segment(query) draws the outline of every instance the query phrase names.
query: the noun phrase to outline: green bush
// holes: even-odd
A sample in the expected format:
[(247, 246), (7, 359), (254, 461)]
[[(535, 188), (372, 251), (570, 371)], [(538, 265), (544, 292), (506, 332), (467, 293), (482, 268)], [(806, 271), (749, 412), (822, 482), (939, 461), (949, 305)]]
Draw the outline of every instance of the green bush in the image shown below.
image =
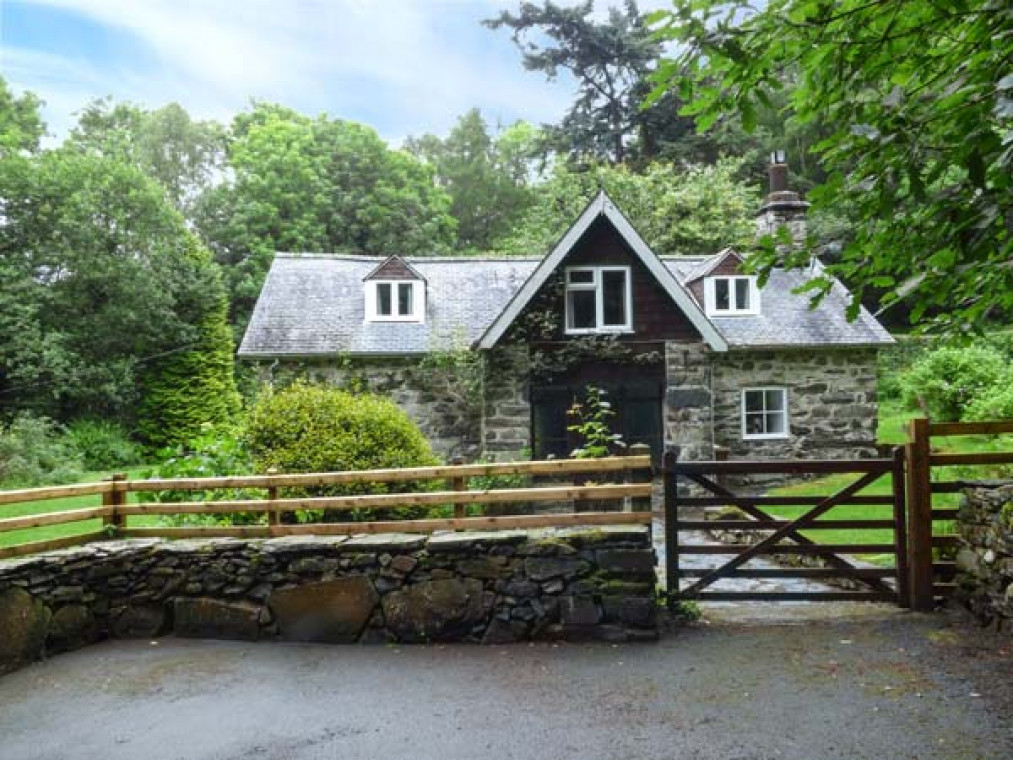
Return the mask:
[(24, 487), (71, 482), (80, 478), (83, 471), (83, 462), (80, 453), (68, 440), (62, 428), (48, 418), (21, 413), (8, 424), (0, 424), (0, 484), (7, 488)]
[[(253, 463), (244, 439), (240, 432), (232, 428), (216, 428), (207, 425), (199, 436), (187, 444), (161, 449), (156, 456), (158, 463), (145, 477), (170, 478), (199, 478), (235, 475), (250, 475), (253, 471)], [(211, 501), (264, 498), (264, 490), (216, 489), (199, 493), (191, 491), (171, 490), (138, 493), (141, 500), (173, 503), (200, 500)], [(230, 513), (226, 514), (187, 514), (163, 517), (162, 523), (173, 526), (204, 525), (245, 525), (266, 523), (266, 515), (262, 513)]]
[[(262, 396), (251, 413), (248, 430), (250, 448), (258, 471), (274, 468), (283, 473), (340, 471), (429, 466), (439, 463), (427, 440), (402, 409), (386, 398), (369, 394), (357, 395), (328, 386), (299, 381), (284, 390)], [(340, 495), (406, 492), (431, 489), (431, 484), (405, 483), (334, 486), (304, 492), (314, 495)], [(412, 518), (425, 515), (427, 510), (415, 507), (400, 507), (393, 510), (358, 510), (324, 515), (322, 519), (383, 519), (387, 517)], [(320, 519), (319, 513), (302, 516), (310, 520)]]
[(125, 429), (120, 425), (112, 421), (93, 419), (77, 419), (67, 426), (66, 439), (81, 455), (85, 468), (90, 471), (104, 470), (135, 465), (142, 461), (142, 448), (131, 439)]
[(998, 384), (1006, 373), (1007, 359), (997, 349), (979, 346), (970, 346), (965, 348), (947, 347), (936, 349), (919, 360), (903, 376), (901, 382), (903, 401), (910, 408), (922, 408), (936, 421), (959, 421), (974, 400)]
[(967, 407), (962, 419), (966, 421), (983, 421), (1013, 419), (1013, 373), (1007, 373), (1001, 382), (978, 395)]

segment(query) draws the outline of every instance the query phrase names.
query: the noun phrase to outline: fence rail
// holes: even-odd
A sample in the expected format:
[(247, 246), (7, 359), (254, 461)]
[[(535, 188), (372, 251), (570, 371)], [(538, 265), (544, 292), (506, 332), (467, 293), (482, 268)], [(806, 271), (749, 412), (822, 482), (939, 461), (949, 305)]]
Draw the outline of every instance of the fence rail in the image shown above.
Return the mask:
[[(102, 482), (0, 492), (0, 533), (102, 519), (103, 530), (0, 548), (0, 559), (60, 548), (116, 536), (188, 538), (203, 536), (268, 537), (292, 535), (328, 535), (449, 530), (482, 530), (589, 525), (651, 524), (650, 509), (633, 511), (633, 500), (650, 500), (651, 456), (637, 452), (633, 455), (592, 460), (578, 459), (495, 463), (326, 473), (131, 480), (120, 474)], [(454, 517), (351, 522), (284, 524), (281, 515), (300, 510), (342, 510), (453, 506)], [(267, 514), (267, 525), (183, 527), (130, 525), (129, 518), (150, 515), (215, 515), (238, 513)], [(428, 483), (445, 480), (448, 490), (338, 496), (280, 497), (282, 489), (365, 485)], [(582, 506), (616, 501), (624, 510), (493, 516), (466, 516), (467, 506), (558, 503)], [(128, 503), (128, 494), (173, 491), (208, 492), (234, 489), (266, 491), (265, 498)], [(517, 488), (468, 489), (470, 478), (511, 475), (582, 480), (622, 479), (625, 483), (550, 485)], [(102, 505), (2, 518), (2, 506), (89, 495), (101, 496)]]

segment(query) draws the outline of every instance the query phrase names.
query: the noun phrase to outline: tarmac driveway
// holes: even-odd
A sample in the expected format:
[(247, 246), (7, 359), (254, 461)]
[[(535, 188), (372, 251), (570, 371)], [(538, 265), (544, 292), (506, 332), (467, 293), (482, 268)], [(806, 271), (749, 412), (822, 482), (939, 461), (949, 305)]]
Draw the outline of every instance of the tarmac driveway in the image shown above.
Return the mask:
[(788, 619), (748, 619), (716, 609), (716, 621), (666, 634), (658, 645), (547, 644), (488, 647), (456, 645), (403, 647), (264, 644), (175, 640), (105, 643), (0, 678), (0, 759), (192, 760), (246, 758), (400, 758), (452, 760), (458, 758), (675, 758), (736, 760), (776, 758), (976, 759), (1013, 757), (1013, 641), (982, 633), (945, 615), (918, 615), (881, 608), (860, 618), (822, 620), (796, 612)]

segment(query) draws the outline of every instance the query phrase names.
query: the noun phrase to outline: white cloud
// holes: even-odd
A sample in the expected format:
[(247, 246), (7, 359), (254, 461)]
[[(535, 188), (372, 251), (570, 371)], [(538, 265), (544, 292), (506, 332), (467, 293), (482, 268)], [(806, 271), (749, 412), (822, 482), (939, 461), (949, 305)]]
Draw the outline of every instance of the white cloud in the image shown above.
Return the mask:
[[(72, 121), (71, 113), (92, 98), (109, 94), (153, 107), (176, 99), (198, 117), (227, 119), (254, 98), (277, 101), (308, 113), (324, 112), (373, 124), (390, 140), (427, 131), (444, 133), (464, 110), (477, 105), (493, 120), (523, 118), (535, 122), (558, 120), (572, 97), (568, 82), (547, 83), (539, 74), (525, 71), (505, 32), (481, 29), (478, 20), (495, 15), (500, 8), (517, 8), (517, 2), (480, 0), (90, 0), (22, 0), (28, 4), (63, 9), (128, 36), (158, 64), (153, 71), (83, 65), (81, 61), (14, 47), (2, 51), (3, 72), (17, 85), (37, 91), (47, 102), (52, 132), (63, 133)], [(595, 10), (602, 15), (609, 2), (599, 1)], [(663, 5), (665, 0), (648, 0), (647, 6)]]

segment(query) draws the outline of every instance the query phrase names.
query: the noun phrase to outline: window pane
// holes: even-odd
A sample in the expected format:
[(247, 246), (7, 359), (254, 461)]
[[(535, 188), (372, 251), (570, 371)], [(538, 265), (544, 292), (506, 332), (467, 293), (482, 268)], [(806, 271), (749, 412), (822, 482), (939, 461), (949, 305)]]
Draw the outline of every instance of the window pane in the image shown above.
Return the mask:
[(596, 328), (596, 294), (594, 290), (575, 290), (567, 293), (569, 323), (567, 328), (574, 329)]
[(605, 326), (622, 326), (627, 324), (626, 303), (626, 271), (606, 271), (602, 273), (603, 301), (603, 321)]
[(398, 283), (398, 316), (410, 316), (413, 312), (413, 287), (411, 283)]
[(568, 281), (571, 283), (581, 283), (592, 284), (594, 281), (594, 271), (590, 270), (572, 270), (568, 272)]
[(757, 391), (751, 390), (745, 392), (745, 410), (747, 413), (752, 412), (763, 412), (763, 391)]
[(382, 283), (376, 285), (376, 310), (378, 315), (383, 316), (390, 316), (392, 313), (392, 297), (391, 286), (388, 282), (387, 284)]
[(736, 304), (735, 307), (738, 310), (750, 310), (750, 284), (748, 279), (735, 279)]
[(745, 420), (745, 433), (751, 435), (762, 434), (765, 432), (764, 427), (764, 414), (747, 414)]
[(729, 281), (726, 279), (716, 279), (714, 283), (715, 305), (715, 310), (728, 310), (731, 308), (730, 301)]
[(766, 426), (764, 433), (774, 435), (784, 433), (784, 414), (779, 412), (765, 414)]
[(785, 395), (783, 390), (777, 389), (765, 391), (765, 401), (766, 411), (780, 411), (784, 409), (784, 399)]

